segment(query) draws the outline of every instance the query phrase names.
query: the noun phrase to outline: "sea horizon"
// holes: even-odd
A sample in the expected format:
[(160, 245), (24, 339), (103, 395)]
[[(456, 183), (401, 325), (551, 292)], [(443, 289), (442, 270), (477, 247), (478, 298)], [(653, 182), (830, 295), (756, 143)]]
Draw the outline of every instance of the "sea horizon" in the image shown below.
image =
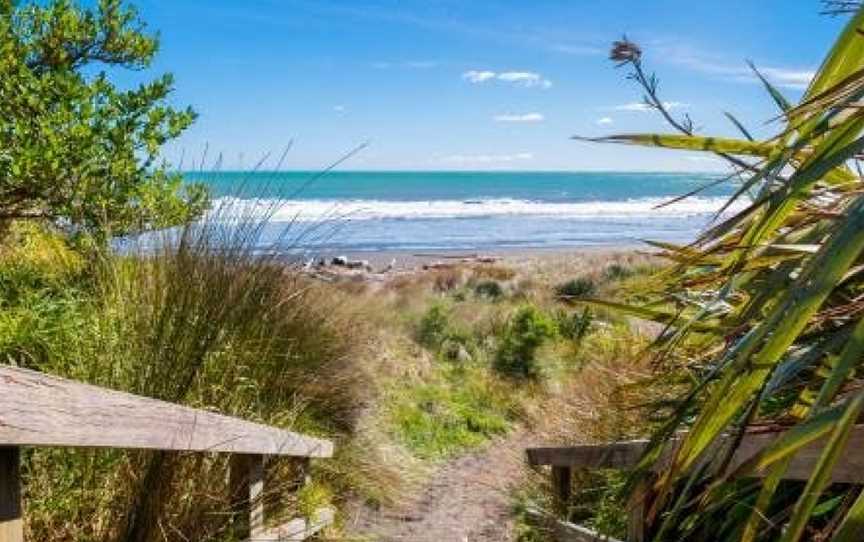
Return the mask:
[(276, 171), (245, 171), (187, 172), (184, 179), (207, 184), (218, 208), (260, 209), (271, 214), (264, 243), (279, 236), (286, 225), (301, 230), (313, 229), (327, 234), (311, 235), (304, 231), (301, 246), (308, 251), (477, 250), (631, 246), (645, 239), (673, 242), (690, 242), (709, 224), (733, 192), (733, 183), (722, 183), (685, 200), (666, 206), (670, 200), (723, 177), (719, 173), (598, 171), (341, 170), (324, 173), (308, 170), (284, 170)]

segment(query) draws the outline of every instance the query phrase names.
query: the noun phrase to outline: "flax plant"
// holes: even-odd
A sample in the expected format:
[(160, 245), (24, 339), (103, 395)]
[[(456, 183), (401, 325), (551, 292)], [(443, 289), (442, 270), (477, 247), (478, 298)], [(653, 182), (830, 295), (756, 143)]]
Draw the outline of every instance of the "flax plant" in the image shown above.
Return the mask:
[[(864, 398), (860, 366), (864, 358), (864, 184), (859, 164), (864, 144), (864, 8), (852, 2), (843, 4), (855, 10), (798, 104), (791, 103), (754, 67), (754, 75), (760, 79), (778, 108), (774, 136), (757, 141), (739, 120), (727, 114), (741, 138), (698, 136), (690, 118), (674, 119), (658, 97), (658, 79), (644, 70), (642, 50), (626, 38), (614, 44), (611, 59), (631, 71), (629, 77), (643, 87), (647, 106), (659, 111), (678, 133), (620, 134), (592, 140), (712, 153), (729, 162), (732, 173), (716, 182), (738, 182), (739, 188), (709, 228), (691, 245), (656, 244), (674, 264), (664, 275), (665, 287), (651, 304), (632, 308), (601, 300), (582, 300), (618, 308), (667, 325), (656, 343), (658, 359), (674, 360), (694, 373), (694, 386), (675, 406), (663, 428), (656, 433), (633, 479), (649, 479), (648, 529), (651, 540), (861, 540), (864, 527), (864, 493), (860, 485), (831, 485), (832, 469), (856, 450), (846, 448), (852, 432), (864, 429), (857, 425)], [(794, 456), (815, 440), (825, 444), (807, 483), (783, 481), (785, 471)], [(778, 438), (749, 462), (730, 468), (732, 455), (745, 434), (754, 431), (776, 431)], [(714, 346), (695, 355), (683, 346), (695, 337), (714, 336)], [(671, 458), (659, 459), (673, 437), (680, 441)]]

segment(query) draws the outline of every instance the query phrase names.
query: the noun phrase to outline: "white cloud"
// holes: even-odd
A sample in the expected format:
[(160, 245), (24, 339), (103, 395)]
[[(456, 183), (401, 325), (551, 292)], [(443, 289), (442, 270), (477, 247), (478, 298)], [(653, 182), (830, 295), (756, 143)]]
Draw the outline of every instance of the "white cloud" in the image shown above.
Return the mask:
[(341, 105), (337, 105), (333, 106), (332, 110), (338, 113), (344, 113), (346, 112), (346, 108), (345, 106), (340, 104)]
[(552, 82), (539, 74), (534, 72), (507, 71), (499, 73), (487, 70), (468, 70), (461, 75), (463, 79), (475, 84), (482, 83), (492, 80), (496, 80), (522, 87), (536, 87), (544, 89), (548, 89), (552, 86)]
[(608, 117), (603, 117), (597, 120), (596, 119), (596, 124), (599, 125), (610, 125), (614, 123), (614, 120), (610, 117), (606, 116)]
[(769, 80), (780, 86), (794, 89), (803, 90), (807, 88), (815, 75), (815, 72), (811, 70), (792, 70), (780, 68), (773, 68), (769, 67), (760, 69), (760, 70)]
[(533, 153), (527, 152), (519, 152), (521, 153), (498, 155), (488, 155), (484, 154), (476, 155), (453, 155), (442, 158), (443, 162), (462, 164), (483, 164), (506, 163), (521, 161), (532, 160), (534, 157)]
[[(636, 111), (643, 112), (652, 111), (654, 108), (643, 102), (633, 102), (629, 103), (614, 106), (612, 109), (618, 111)], [(689, 104), (676, 101), (665, 101), (661, 103), (667, 110), (671, 110), (679, 108), (686, 108)]]
[[(723, 57), (713, 53), (706, 53), (685, 44), (677, 43), (658, 43), (653, 48), (664, 61), (687, 67), (694, 70), (728, 80), (755, 83), (759, 81), (750, 68), (743, 63), (735, 64)], [(815, 74), (814, 70), (806, 69), (793, 69), (774, 66), (757, 66), (760, 72), (770, 81), (777, 86), (799, 90), (806, 89)]]
[(502, 81), (509, 82), (519, 86), (549, 88), (553, 84), (547, 79), (543, 78), (540, 74), (533, 72), (522, 72), (511, 71), (498, 74), (497, 78)]
[(471, 70), (464, 73), (462, 77), (466, 80), (472, 83), (481, 83), (494, 78), (496, 76), (495, 72), (489, 71), (485, 71)]
[(524, 114), (504, 114), (496, 115), (492, 118), (497, 122), (518, 123), (531, 123), (542, 122), (545, 118), (543, 114), (537, 113), (526, 113)]

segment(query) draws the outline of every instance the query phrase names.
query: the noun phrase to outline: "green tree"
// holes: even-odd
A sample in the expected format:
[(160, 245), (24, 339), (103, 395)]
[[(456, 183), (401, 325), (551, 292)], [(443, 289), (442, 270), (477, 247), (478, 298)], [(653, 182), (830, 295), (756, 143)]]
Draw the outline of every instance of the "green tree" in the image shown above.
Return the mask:
[(202, 185), (183, 185), (181, 175), (169, 172), (167, 163), (160, 157), (161, 146), (179, 135), (196, 119), (192, 109), (176, 110), (166, 103), (174, 82), (170, 73), (130, 90), (120, 89), (110, 79), (105, 70), (113, 68), (140, 70), (149, 66), (158, 48), (158, 37), (149, 34), (133, 8), (118, 0), (101, 0), (95, 9), (84, 9), (67, 0), (52, 0), (46, 3), (20, 3), (15, 0), (0, 0), (0, 224), (17, 219), (39, 219), (51, 221), (79, 234), (87, 234), (103, 241), (112, 236), (175, 225), (198, 216), (207, 207), (207, 192)]

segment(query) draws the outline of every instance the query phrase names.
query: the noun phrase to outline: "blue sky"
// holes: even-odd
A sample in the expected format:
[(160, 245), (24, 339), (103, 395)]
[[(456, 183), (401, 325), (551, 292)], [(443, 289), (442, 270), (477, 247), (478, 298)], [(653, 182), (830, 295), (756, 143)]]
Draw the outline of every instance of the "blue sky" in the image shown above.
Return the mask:
[(756, 133), (769, 134), (773, 105), (746, 70), (745, 59), (752, 59), (794, 99), (818, 65), (844, 20), (820, 15), (817, 0), (736, 0), (697, 2), (680, 0), (554, 1), (426, 0), (139, 0), (135, 2), (150, 28), (160, 32), (163, 49), (151, 70), (121, 76), (127, 84), (163, 71), (175, 73), (177, 90), (172, 100), (179, 105), (191, 104), (202, 116), (196, 125), (165, 153), (170, 160), (198, 161), (209, 143), (208, 164), (222, 151), (224, 169), (250, 167), (268, 151), (278, 155), (290, 139), (296, 141), (284, 165), (291, 169), (320, 169), (364, 141), (371, 145), (344, 165), (344, 169), (690, 170), (714, 170), (721, 166), (709, 158), (667, 151), (570, 142), (569, 136), (666, 129), (656, 114), (639, 110), (640, 91), (606, 60), (609, 44), (624, 33), (642, 46), (646, 65), (658, 73), (663, 97), (677, 114), (690, 113), (702, 133), (735, 135), (722, 113), (730, 110)]

